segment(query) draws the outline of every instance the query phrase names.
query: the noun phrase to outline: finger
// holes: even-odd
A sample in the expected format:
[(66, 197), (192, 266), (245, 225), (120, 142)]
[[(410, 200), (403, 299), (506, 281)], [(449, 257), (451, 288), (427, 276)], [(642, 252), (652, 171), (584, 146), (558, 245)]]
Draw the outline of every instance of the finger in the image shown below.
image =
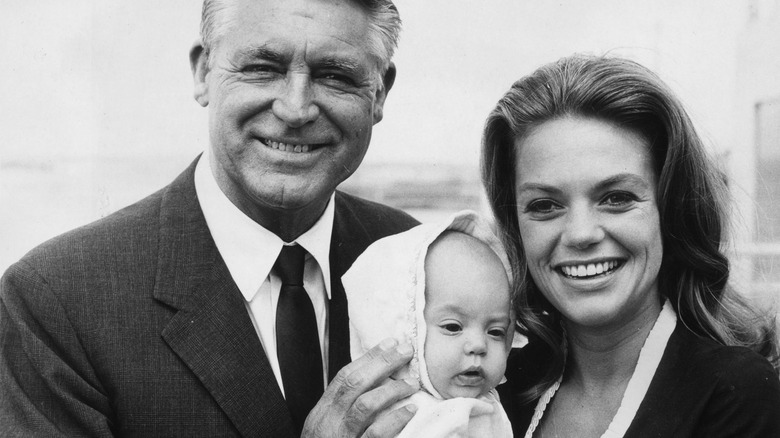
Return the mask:
[(409, 362), (413, 355), (413, 347), (407, 343), (399, 343), (393, 339), (386, 339), (361, 357), (344, 367), (336, 376), (326, 390), (322, 397), (342, 406), (344, 410), (349, 409), (359, 396), (376, 387), (394, 372)]
[(389, 409), (393, 404), (410, 396), (419, 390), (419, 384), (415, 381), (392, 380), (388, 379), (382, 384), (358, 397), (355, 402), (348, 411), (344, 421), (346, 428), (353, 431), (361, 432), (371, 423), (375, 421), (379, 414)]
[(413, 404), (407, 404), (407, 405), (380, 415), (374, 423), (362, 434), (363, 438), (377, 438), (394, 437), (398, 435), (413, 417), (418, 408)]

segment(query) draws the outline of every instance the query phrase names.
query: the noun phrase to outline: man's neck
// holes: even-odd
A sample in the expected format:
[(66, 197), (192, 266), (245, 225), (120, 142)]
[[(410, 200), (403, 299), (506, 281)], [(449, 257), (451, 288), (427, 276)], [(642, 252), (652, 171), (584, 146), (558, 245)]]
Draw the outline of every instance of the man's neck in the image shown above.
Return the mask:
[(276, 235), (285, 242), (292, 242), (315, 225), (325, 211), (332, 196), (332, 193), (323, 199), (317, 199), (305, 205), (293, 208), (286, 208), (253, 200), (251, 195), (238, 185), (230, 182), (228, 177), (212, 168), (212, 174), (219, 188), (232, 204), (236, 206), (242, 213), (261, 226)]
[(253, 204), (237, 206), (244, 214), (263, 227), (276, 235), (285, 242), (292, 242), (313, 227), (323, 214), (328, 204), (329, 198), (323, 202), (319, 202), (314, 205), (309, 205), (296, 209), (289, 209), (271, 208), (267, 206), (260, 206)]
[(324, 211), (327, 204), (324, 204), (321, 208), (311, 211), (297, 210), (299, 211), (279, 211), (273, 214), (267, 215), (248, 215), (254, 220), (262, 226), (275, 234), (285, 242), (292, 242), (314, 226)]

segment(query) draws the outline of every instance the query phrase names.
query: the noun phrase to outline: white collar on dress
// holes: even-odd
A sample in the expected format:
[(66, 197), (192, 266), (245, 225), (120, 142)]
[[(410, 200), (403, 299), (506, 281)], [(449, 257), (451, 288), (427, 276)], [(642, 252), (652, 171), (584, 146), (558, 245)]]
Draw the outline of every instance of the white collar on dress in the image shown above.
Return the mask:
[[(677, 318), (676, 313), (667, 299), (640, 352), (635, 370), (629, 381), (618, 410), (607, 429), (601, 438), (619, 438), (623, 437), (637, 413), (639, 407), (647, 392), (664, 352), (669, 339), (676, 326)], [(529, 427), (525, 435), (526, 438), (531, 438), (539, 424), (547, 406), (561, 384), (562, 375), (542, 396), (538, 402)]]

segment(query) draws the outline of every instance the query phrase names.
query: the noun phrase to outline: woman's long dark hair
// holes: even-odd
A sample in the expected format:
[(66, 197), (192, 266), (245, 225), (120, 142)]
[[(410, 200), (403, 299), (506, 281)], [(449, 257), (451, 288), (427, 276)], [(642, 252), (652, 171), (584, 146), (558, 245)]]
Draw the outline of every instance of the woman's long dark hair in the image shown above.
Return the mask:
[(533, 128), (547, 121), (566, 116), (592, 117), (611, 122), (642, 135), (649, 142), (658, 180), (657, 193), (664, 252), (658, 280), (660, 292), (669, 299), (682, 323), (697, 335), (712, 339), (724, 345), (746, 346), (762, 354), (778, 369), (778, 344), (774, 317), (751, 308), (729, 285), (729, 262), (723, 251), (728, 213), (728, 199), (725, 178), (708, 155), (686, 112), (671, 90), (650, 70), (630, 60), (614, 57), (575, 55), (544, 66), (516, 82), (498, 103), (487, 119), (482, 143), (482, 176), (488, 198), (514, 268), (517, 315), (529, 340), (547, 345), (551, 366), (542, 381), (521, 396), (526, 400), (536, 398), (560, 376), (564, 363), (559, 312), (551, 306), (539, 291), (526, 268), (518, 222), (515, 187), (516, 152), (513, 141), (523, 138)]

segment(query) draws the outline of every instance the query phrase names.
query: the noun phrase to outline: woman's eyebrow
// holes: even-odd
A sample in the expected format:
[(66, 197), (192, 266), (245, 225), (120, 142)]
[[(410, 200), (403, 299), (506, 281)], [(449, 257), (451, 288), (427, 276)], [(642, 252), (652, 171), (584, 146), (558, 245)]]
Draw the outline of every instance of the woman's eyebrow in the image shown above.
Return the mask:
[(530, 182), (526, 182), (521, 184), (516, 187), (516, 191), (518, 194), (523, 192), (530, 191), (541, 191), (554, 194), (561, 193), (561, 190), (551, 185), (544, 184), (540, 183)]
[(631, 173), (621, 173), (609, 177), (597, 184), (596, 189), (603, 189), (621, 184), (628, 184), (636, 187), (645, 189), (650, 187), (646, 180), (638, 175)]
[[(602, 190), (620, 184), (627, 184), (641, 188), (650, 188), (650, 186), (646, 180), (638, 175), (631, 173), (622, 173), (613, 175), (599, 182), (594, 186), (598, 190)], [(535, 182), (526, 182), (517, 186), (516, 190), (518, 194), (527, 191), (541, 191), (554, 194), (563, 192), (560, 189), (554, 186)]]

